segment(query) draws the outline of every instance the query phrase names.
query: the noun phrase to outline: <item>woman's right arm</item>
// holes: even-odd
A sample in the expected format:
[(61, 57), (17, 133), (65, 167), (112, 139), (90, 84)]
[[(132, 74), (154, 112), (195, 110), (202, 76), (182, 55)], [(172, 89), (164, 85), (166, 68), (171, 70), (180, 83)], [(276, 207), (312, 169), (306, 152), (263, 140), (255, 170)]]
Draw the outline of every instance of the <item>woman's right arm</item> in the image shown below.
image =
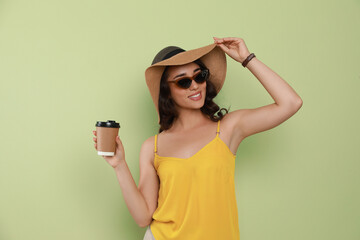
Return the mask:
[(157, 174), (151, 162), (153, 161), (153, 145), (150, 137), (141, 146), (139, 165), (140, 169), (140, 175), (139, 186), (137, 187), (134, 181), (127, 164), (126, 161), (121, 162), (118, 166), (114, 168), (127, 206), (132, 216), (140, 227), (146, 227), (151, 223), (153, 214), (156, 209), (159, 188), (159, 184)]
[[(153, 214), (156, 209), (157, 205), (158, 192), (159, 188), (159, 183), (156, 171), (153, 166), (153, 150), (154, 136), (149, 138), (142, 144), (140, 152), (140, 162), (139, 160), (140, 174), (139, 187), (137, 187), (125, 159), (118, 161), (116, 165), (112, 165), (115, 171), (126, 204), (132, 216), (137, 224), (141, 227), (146, 227), (151, 223)], [(120, 138), (117, 142), (117, 146), (116, 151), (123, 151), (123, 147)]]

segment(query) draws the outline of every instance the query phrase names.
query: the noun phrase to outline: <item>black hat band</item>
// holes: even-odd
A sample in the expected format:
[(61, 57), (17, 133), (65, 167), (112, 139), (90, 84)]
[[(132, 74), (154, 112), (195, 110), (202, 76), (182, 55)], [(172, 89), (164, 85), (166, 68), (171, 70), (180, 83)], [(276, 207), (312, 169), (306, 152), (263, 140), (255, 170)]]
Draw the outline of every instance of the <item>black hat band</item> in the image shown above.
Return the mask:
[(178, 49), (176, 49), (168, 53), (164, 56), (162, 60), (164, 60), (169, 58), (181, 52), (182, 52), (186, 51), (180, 48)]

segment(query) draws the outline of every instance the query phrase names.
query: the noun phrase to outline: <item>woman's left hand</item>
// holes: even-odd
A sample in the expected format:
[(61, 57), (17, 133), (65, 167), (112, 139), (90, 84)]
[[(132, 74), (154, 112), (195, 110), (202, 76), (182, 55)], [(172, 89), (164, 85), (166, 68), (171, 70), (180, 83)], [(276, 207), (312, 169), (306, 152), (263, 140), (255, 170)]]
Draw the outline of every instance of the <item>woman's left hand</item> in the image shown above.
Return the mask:
[(224, 38), (219, 38), (213, 37), (215, 42), (225, 53), (236, 61), (242, 63), (250, 54), (249, 50), (247, 48), (243, 39), (241, 38), (230, 37)]

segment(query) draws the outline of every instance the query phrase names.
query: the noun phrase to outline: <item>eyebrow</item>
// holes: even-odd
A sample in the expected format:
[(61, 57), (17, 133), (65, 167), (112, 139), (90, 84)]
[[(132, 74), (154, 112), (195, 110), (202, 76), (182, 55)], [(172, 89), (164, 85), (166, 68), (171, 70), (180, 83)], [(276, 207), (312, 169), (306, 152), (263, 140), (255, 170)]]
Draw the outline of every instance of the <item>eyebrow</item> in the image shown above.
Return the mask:
[[(186, 75), (187, 74), (184, 73), (180, 74), (174, 77), (173, 79), (175, 79), (182, 76)], [(194, 73), (198, 70), (201, 70), (200, 66), (199, 68), (197, 68), (193, 71)]]

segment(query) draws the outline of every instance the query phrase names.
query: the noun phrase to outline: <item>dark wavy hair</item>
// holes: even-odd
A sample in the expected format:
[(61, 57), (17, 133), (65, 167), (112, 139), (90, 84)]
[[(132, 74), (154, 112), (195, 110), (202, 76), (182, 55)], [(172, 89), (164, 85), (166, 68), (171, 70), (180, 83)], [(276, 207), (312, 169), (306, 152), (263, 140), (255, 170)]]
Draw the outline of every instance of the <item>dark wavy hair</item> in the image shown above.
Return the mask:
[[(160, 124), (159, 133), (170, 128), (175, 120), (178, 116), (178, 112), (175, 107), (174, 101), (171, 97), (171, 94), (169, 86), (167, 82), (168, 74), (167, 70), (169, 66), (166, 66), (162, 75), (160, 85), (160, 89), (158, 105), (159, 109), (160, 120)], [(229, 111), (230, 107), (228, 109), (224, 108), (220, 108), (213, 100), (217, 95), (216, 89), (213, 83), (207, 80), (206, 83), (206, 96), (204, 104), (200, 109), (202, 113), (209, 117), (212, 121), (216, 122), (224, 117)], [(193, 62), (198, 64), (201, 70), (208, 69), (203, 62), (199, 58)], [(225, 114), (221, 113), (224, 109)], [(209, 71), (209, 77), (212, 73)]]

